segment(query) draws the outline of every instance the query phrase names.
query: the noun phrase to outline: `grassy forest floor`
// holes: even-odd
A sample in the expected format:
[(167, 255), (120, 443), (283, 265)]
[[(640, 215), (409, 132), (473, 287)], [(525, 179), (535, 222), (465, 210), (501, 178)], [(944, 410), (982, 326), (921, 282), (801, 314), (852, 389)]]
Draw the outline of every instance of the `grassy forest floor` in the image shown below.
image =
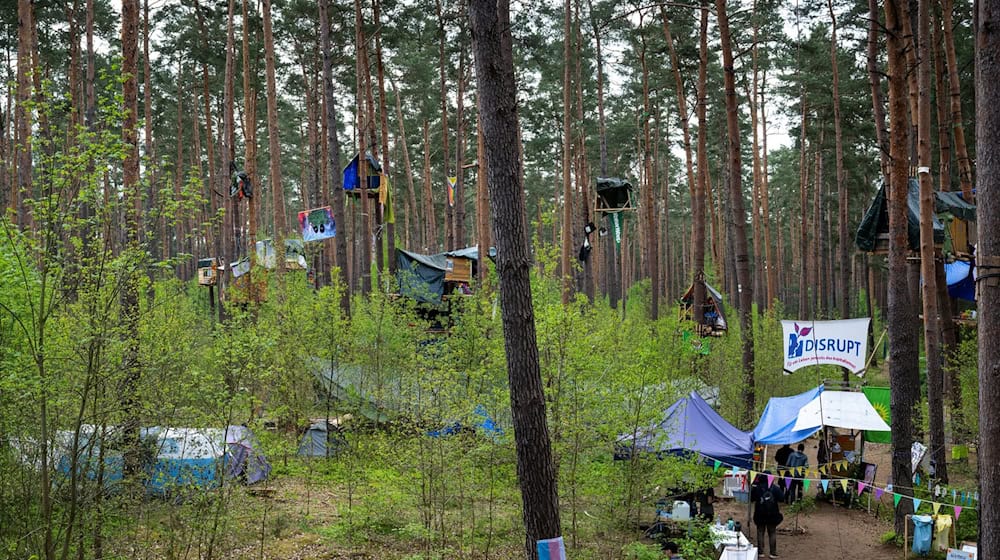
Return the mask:
[[(450, 531), (432, 531), (428, 540), (420, 508), (408, 508), (389, 515), (366, 509), (350, 487), (332, 482), (324, 467), (304, 468), (295, 458), (277, 458), (273, 461), (279, 474), (265, 484), (253, 487), (230, 486), (223, 518), (216, 523), (208, 514), (201, 523), (192, 523), (192, 509), (210, 509), (196, 503), (177, 504), (162, 500), (149, 502), (138, 534), (128, 538), (128, 548), (114, 550), (124, 558), (198, 558), (206, 555), (209, 527), (217, 534), (213, 543), (216, 557), (274, 559), (383, 559), (516, 558), (521, 556), (518, 497), (512, 492), (494, 504), (495, 529), (489, 538), (477, 537), (474, 542), (460, 537), (476, 522), (453, 516), (430, 520), (430, 524), (453, 523)], [(882, 543), (882, 537), (892, 530), (892, 500), (886, 496), (881, 505), (861, 499), (854, 507), (845, 507), (818, 500), (799, 514), (784, 505), (785, 521), (779, 529), (778, 547), (782, 558), (820, 560), (863, 558), (874, 560), (901, 558), (900, 547)], [(654, 544), (637, 529), (622, 525), (612, 530), (588, 528), (586, 517), (581, 517), (576, 547), (569, 548), (571, 559), (609, 559), (628, 558), (623, 550), (632, 543)], [(720, 518), (740, 520), (750, 540), (755, 540), (755, 526), (748, 524), (749, 508), (730, 499), (720, 501), (715, 508)], [(865, 459), (880, 465), (875, 481), (882, 486), (888, 477), (889, 446), (868, 445)], [(487, 496), (467, 496), (477, 507), (462, 509), (463, 515), (487, 515)], [(974, 456), (969, 465), (957, 470), (955, 483), (971, 478), (975, 468)], [(807, 442), (807, 454), (815, 461), (815, 439)], [(640, 520), (652, 519), (652, 509), (638, 513)], [(570, 542), (571, 520), (565, 519), (564, 532)], [(806, 495), (816, 495), (815, 486)]]

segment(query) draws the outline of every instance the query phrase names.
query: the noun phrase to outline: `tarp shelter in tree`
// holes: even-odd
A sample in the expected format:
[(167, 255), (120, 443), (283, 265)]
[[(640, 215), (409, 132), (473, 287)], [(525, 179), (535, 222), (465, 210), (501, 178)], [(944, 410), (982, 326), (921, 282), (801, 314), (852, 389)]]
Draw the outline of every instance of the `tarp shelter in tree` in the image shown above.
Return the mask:
[[(727, 332), (728, 328), (723, 309), (723, 300), (721, 294), (714, 288), (706, 282), (706, 300), (701, 304), (704, 310), (704, 323), (695, 326), (699, 335), (706, 336), (721, 336)], [(682, 320), (694, 321), (694, 287), (693, 283), (681, 298), (681, 308)]]
[(425, 255), (400, 249), (396, 249), (399, 289), (400, 295), (412, 298), (419, 302), (433, 304), (439, 304), (450, 295), (471, 295), (470, 284), (477, 273), (479, 264), (479, 254), (478, 247), (474, 246), (463, 249), (430, 255)]
[[(855, 241), (858, 248), (862, 251), (879, 254), (887, 254), (889, 245), (889, 225), (886, 186), (883, 181), (871, 205), (865, 214), (858, 228)], [(914, 178), (909, 179), (907, 203), (908, 209), (908, 248), (912, 251), (919, 251), (920, 235), (919, 231), (920, 219), (919, 184)], [(933, 220), (933, 236), (936, 249), (942, 249), (945, 239), (945, 228), (935, 214)]]
[[(365, 159), (367, 164), (365, 171), (368, 194), (369, 198), (378, 196), (381, 179), (382, 167), (374, 156), (370, 153), (366, 153)], [(356, 154), (349, 164), (343, 169), (343, 188), (347, 194), (360, 196), (359, 158)]]
[(336, 457), (340, 450), (346, 443), (338, 427), (322, 419), (311, 423), (301, 438), (297, 454), (302, 457), (327, 458)]
[(595, 210), (605, 213), (636, 210), (632, 198), (632, 194), (633, 186), (626, 180), (618, 178), (598, 177), (597, 182), (597, 193)]
[(750, 468), (753, 456), (754, 440), (752, 432), (744, 432), (730, 424), (705, 402), (697, 392), (692, 391), (688, 396), (677, 401), (665, 411), (662, 420), (633, 434), (624, 434), (619, 436), (616, 443), (616, 458), (628, 457), (632, 452), (682, 455), (686, 453), (696, 453), (711, 460), (717, 460), (728, 465)]
[(976, 205), (966, 201), (961, 192), (936, 191), (935, 209), (940, 219), (945, 223), (947, 235), (945, 250), (961, 258), (966, 258), (974, 253), (977, 236), (976, 219)]

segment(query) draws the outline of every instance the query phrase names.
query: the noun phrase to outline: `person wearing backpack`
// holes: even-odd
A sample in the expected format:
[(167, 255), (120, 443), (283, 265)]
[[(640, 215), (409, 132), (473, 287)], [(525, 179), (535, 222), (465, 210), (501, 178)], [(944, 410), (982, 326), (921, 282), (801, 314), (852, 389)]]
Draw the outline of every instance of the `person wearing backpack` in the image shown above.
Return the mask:
[(768, 536), (769, 558), (779, 558), (776, 543), (777, 526), (783, 521), (783, 516), (780, 512), (779, 504), (784, 498), (784, 493), (779, 484), (768, 485), (769, 470), (757, 476), (753, 484), (750, 497), (754, 504), (753, 521), (756, 527), (757, 533), (756, 545), (762, 555), (765, 531)]

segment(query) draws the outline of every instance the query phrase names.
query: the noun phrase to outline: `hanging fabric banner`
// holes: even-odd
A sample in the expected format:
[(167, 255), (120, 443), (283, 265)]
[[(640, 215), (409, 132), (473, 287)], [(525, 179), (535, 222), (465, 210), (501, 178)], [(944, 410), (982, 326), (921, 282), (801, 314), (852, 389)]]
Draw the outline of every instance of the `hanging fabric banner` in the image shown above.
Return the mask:
[(298, 219), (302, 236), (305, 242), (317, 241), (335, 237), (336, 233), (336, 227), (330, 206), (304, 211), (298, 212)]
[(864, 370), (867, 356), (867, 337), (870, 318), (831, 321), (782, 321), (783, 337), (785, 343), (784, 371), (793, 372), (803, 367), (814, 365), (829, 364), (845, 367), (853, 373), (858, 373)]
[(455, 188), (457, 181), (457, 177), (447, 177), (448, 185), (448, 198), (449, 206), (453, 207), (455, 204)]

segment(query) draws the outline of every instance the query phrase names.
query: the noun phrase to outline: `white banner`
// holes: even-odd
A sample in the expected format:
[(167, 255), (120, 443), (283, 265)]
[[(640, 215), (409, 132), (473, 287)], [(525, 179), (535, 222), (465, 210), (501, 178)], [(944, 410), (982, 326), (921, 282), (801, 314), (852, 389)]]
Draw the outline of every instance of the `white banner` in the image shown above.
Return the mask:
[(784, 348), (784, 370), (790, 373), (808, 365), (830, 364), (844, 367), (855, 373), (863, 371), (866, 365), (869, 318), (832, 321), (782, 321)]

